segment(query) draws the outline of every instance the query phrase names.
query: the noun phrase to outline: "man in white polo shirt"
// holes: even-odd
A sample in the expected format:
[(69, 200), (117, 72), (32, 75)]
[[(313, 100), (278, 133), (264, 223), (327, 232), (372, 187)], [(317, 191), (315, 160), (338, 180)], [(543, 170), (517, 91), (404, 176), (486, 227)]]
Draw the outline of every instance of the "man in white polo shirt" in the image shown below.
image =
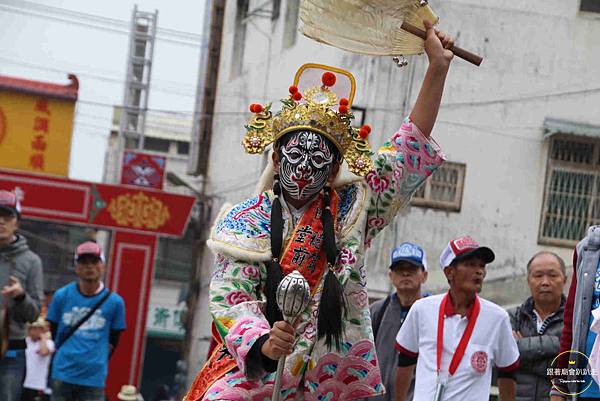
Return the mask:
[(397, 401), (404, 401), (416, 365), (415, 391), (413, 401), (446, 401), (450, 400), (471, 401), (489, 401), (493, 363), (499, 370), (498, 384), (501, 401), (514, 401), (516, 386), (513, 375), (519, 364), (519, 354), (507, 312), (491, 302), (478, 297), (486, 274), (485, 265), (493, 261), (495, 256), (491, 249), (482, 247), (469, 236), (450, 241), (440, 257), (440, 263), (450, 286), (448, 293), (428, 297), (415, 302), (397, 336), (397, 348), (400, 354), (398, 364), (396, 387)]

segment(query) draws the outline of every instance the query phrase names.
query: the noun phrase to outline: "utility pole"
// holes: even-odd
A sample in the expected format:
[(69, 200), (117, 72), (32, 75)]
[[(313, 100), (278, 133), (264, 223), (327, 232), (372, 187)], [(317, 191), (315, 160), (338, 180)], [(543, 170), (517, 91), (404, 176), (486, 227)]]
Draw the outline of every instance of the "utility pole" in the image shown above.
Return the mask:
[(217, 87), (226, 0), (205, 0), (205, 7), (203, 35), (198, 74), (198, 80), (192, 134), (191, 150), (188, 165), (188, 174), (198, 175), (199, 187), (198, 191), (199, 221), (198, 234), (195, 239), (194, 250), (194, 258), (187, 301), (187, 310), (183, 350), (188, 376), (187, 388), (201, 367), (210, 345), (211, 334), (210, 315), (208, 309), (208, 283), (210, 279), (211, 256), (206, 250), (206, 241), (211, 224), (213, 199), (207, 195), (206, 177), (208, 170), (208, 160), (210, 156), (213, 117)]

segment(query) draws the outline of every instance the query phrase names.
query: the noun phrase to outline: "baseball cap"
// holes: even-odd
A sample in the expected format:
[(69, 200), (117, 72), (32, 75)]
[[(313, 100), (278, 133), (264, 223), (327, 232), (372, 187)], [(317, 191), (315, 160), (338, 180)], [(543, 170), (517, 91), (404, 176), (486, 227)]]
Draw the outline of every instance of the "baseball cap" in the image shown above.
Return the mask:
[(419, 267), (423, 267), (427, 271), (427, 263), (425, 253), (423, 249), (419, 245), (409, 242), (405, 242), (393, 249), (391, 256), (391, 261), (390, 268), (396, 263), (401, 261), (405, 261), (413, 264)]
[(21, 208), (20, 203), (16, 194), (13, 192), (5, 190), (0, 190), (0, 208), (9, 212), (20, 218)]
[(471, 256), (480, 256), (486, 264), (491, 263), (496, 258), (493, 252), (490, 248), (481, 246), (470, 236), (463, 236), (450, 241), (440, 256), (440, 265), (442, 269), (450, 265), (452, 262), (461, 260)]
[(76, 248), (75, 257), (75, 262), (77, 262), (81, 257), (90, 255), (99, 258), (104, 263), (105, 259), (101, 248), (96, 242), (88, 241), (81, 244)]

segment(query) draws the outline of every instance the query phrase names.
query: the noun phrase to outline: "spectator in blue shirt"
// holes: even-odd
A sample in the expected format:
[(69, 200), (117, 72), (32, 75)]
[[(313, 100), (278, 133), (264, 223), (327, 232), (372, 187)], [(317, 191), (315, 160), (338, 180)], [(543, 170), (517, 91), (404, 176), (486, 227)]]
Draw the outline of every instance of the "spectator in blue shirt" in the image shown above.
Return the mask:
[[(93, 242), (85, 242), (76, 248), (76, 273), (79, 279), (63, 287), (56, 292), (48, 309), (47, 318), (51, 325), (52, 333), (57, 345), (57, 349), (52, 366), (53, 392), (52, 401), (104, 401), (104, 390), (109, 357), (117, 346), (120, 333), (125, 329), (125, 310), (123, 298), (105, 288), (102, 279), (105, 270), (104, 259), (100, 246)], [(100, 305), (71, 336), (67, 336), (68, 332), (90, 313), (95, 305)]]

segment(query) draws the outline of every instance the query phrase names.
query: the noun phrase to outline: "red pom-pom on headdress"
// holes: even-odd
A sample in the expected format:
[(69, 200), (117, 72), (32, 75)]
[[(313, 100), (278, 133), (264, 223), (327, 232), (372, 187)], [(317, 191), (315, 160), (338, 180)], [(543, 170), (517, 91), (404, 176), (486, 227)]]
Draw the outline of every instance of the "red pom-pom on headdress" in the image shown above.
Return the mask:
[(343, 105), (339, 106), (339, 113), (343, 114), (347, 114), (349, 110), (348, 106), (346, 105)]
[(324, 86), (330, 87), (336, 84), (336, 75), (331, 72), (324, 72), (322, 76), (322, 82)]
[(296, 92), (292, 94), (292, 99), (296, 101), (300, 101), (302, 98), (302, 94), (300, 92)]
[(370, 133), (371, 131), (371, 127), (368, 125), (363, 125), (359, 131), (359, 135), (362, 139), (366, 139)]
[(289, 92), (292, 96), (293, 95), (298, 92), (298, 87), (293, 85), (289, 87)]
[(341, 98), (339, 102), (340, 106), (348, 106), (349, 104), (349, 100), (345, 98)]
[(250, 107), (250, 112), (255, 113), (261, 113), (264, 109), (262, 105), (260, 104), (251, 104)]

